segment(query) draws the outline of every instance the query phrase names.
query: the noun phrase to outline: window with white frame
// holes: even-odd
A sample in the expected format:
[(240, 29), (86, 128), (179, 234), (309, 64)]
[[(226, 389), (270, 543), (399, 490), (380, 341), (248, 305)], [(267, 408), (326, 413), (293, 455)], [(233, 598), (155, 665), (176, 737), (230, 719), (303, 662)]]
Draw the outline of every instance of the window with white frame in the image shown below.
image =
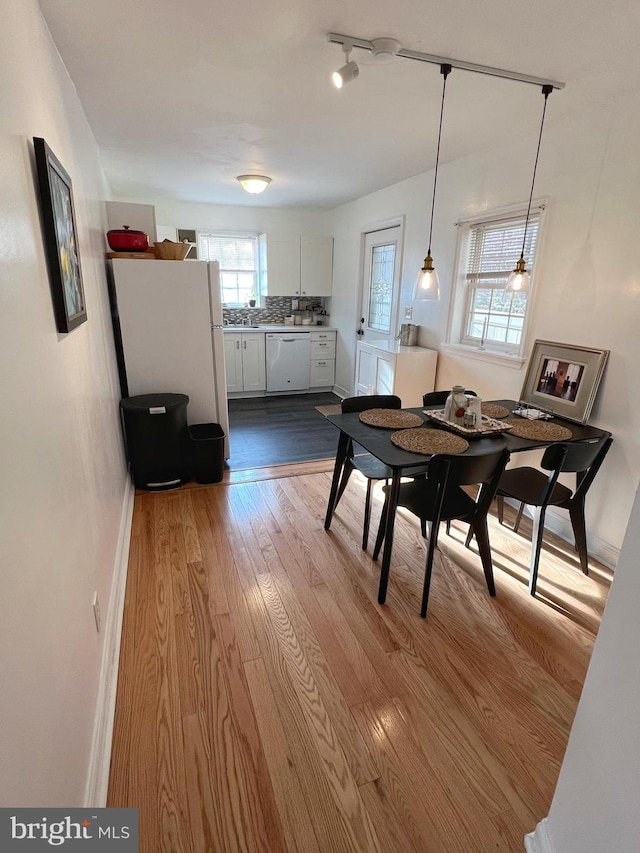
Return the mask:
[(217, 260), (220, 264), (221, 300), (224, 305), (245, 305), (249, 300), (258, 297), (258, 242), (256, 234), (197, 232), (198, 258), (205, 261)]
[[(454, 299), (455, 311), (450, 341), (473, 347), (487, 349), (499, 353), (520, 354), (524, 343), (524, 333), (527, 311), (531, 301), (532, 285), (527, 292), (505, 293), (505, 285), (522, 251), (525, 228), (526, 213), (523, 211), (501, 216), (493, 215), (462, 223), (459, 246), (457, 288)], [(531, 212), (526, 230), (524, 253), (527, 270), (533, 272), (540, 226), (542, 207)]]

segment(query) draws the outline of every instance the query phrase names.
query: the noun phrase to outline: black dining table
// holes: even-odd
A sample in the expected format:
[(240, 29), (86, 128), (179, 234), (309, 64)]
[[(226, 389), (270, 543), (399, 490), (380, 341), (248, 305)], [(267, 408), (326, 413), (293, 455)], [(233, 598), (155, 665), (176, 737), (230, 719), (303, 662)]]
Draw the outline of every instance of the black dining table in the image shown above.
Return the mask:
[[(340, 434), (324, 526), (325, 530), (330, 529), (341, 477), (347, 457), (350, 440), (355, 442), (382, 462), (393, 472), (388, 492), (389, 510), (387, 514), (378, 596), (379, 604), (385, 603), (393, 542), (394, 528), (401, 478), (424, 471), (430, 457), (401, 449), (391, 442), (390, 435), (397, 430), (371, 426), (361, 422), (358, 412), (326, 415), (328, 421), (340, 430)], [(556, 441), (521, 438), (506, 432), (469, 439), (469, 448), (464, 451), (464, 455), (484, 454), (505, 448), (511, 453), (545, 448)], [(579, 424), (555, 417), (545, 421), (567, 427), (573, 435), (564, 441), (579, 441), (602, 438), (604, 431), (586, 424)], [(428, 408), (423, 406), (401, 410), (420, 415), (424, 420), (423, 427), (427, 429), (447, 429), (424, 415)], [(493, 400), (487, 401), (508, 408), (510, 418), (519, 404), (513, 400)], [(432, 409), (442, 409), (435, 405)]]

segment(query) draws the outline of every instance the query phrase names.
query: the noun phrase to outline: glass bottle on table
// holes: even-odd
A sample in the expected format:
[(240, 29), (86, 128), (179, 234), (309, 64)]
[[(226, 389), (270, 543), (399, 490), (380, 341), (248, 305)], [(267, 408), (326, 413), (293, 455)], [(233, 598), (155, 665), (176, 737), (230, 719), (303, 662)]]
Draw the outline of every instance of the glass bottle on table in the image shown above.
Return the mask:
[(458, 385), (454, 385), (445, 403), (444, 412), (444, 419), (450, 422), (462, 426), (464, 423), (464, 415), (466, 411), (468, 403), (468, 399), (465, 395), (465, 390), (464, 386)]

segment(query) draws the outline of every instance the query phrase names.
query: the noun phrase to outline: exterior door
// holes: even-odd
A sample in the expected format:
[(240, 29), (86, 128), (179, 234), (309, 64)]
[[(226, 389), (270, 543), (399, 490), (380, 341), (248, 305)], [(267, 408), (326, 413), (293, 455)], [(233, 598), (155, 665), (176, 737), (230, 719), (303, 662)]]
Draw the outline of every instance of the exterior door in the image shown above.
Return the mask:
[(361, 341), (370, 342), (386, 341), (392, 343), (397, 334), (397, 322), (400, 282), (400, 252), (402, 228), (399, 224), (394, 226), (365, 234), (365, 246), (363, 272), (361, 309), (357, 334)]

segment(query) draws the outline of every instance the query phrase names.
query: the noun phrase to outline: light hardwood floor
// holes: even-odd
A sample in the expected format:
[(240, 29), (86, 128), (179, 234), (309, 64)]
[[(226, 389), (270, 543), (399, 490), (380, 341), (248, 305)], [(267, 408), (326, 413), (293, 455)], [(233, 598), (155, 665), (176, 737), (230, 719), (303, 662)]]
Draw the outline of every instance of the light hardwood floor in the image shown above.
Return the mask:
[[(331, 473), (325, 472), (254, 481), (248, 481), (136, 496), (124, 621), (108, 805), (139, 807), (141, 852), (275, 851), (399, 851), (480, 853), (523, 850), (523, 835), (547, 814), (612, 574), (593, 562), (590, 577), (583, 577), (570, 547), (548, 535), (542, 558), (537, 599), (528, 595), (529, 526), (523, 522), (520, 536), (490, 522), (498, 597), (489, 599), (476, 551), (463, 548), (466, 527), (453, 525), (451, 538), (442, 531), (426, 621), (418, 616), (426, 548), (414, 518), (398, 514), (387, 605), (377, 605), (378, 566), (359, 548), (365, 485), (354, 474), (328, 534), (322, 529)], [(382, 500), (377, 489), (372, 526), (376, 530)]]

